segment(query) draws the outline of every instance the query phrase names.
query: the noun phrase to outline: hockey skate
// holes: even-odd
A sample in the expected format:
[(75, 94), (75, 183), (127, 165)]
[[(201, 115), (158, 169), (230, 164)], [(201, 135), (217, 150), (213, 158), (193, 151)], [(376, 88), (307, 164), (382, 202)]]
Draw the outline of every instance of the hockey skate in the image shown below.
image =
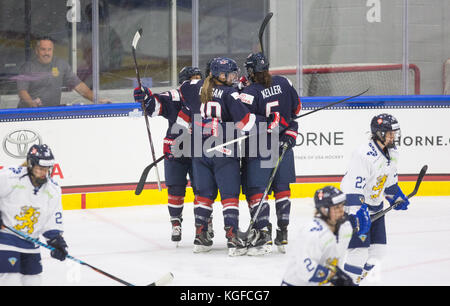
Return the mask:
[(272, 237), (271, 224), (261, 229), (252, 229), (249, 236), (248, 244), (248, 248), (247, 255), (252, 256), (256, 256), (268, 254), (272, 252)]
[(203, 230), (205, 226), (201, 225), (196, 225), (196, 234), (194, 242), (194, 247), (193, 251), (194, 253), (198, 253), (207, 252), (211, 250), (213, 242), (210, 238), (207, 231)]
[(176, 218), (171, 218), (172, 230), (171, 239), (176, 245), (178, 248), (178, 244), (181, 240), (182, 232), (181, 226), (182, 218), (180, 217), (174, 217)]
[(247, 250), (245, 243), (242, 239), (239, 238), (236, 232), (233, 227), (229, 226), (225, 227), (227, 242), (228, 251), (228, 255), (232, 257), (237, 256), (241, 256), (246, 254)]
[(275, 244), (277, 247), (279, 252), (284, 253), (286, 253), (286, 246), (288, 243), (288, 234), (287, 227), (281, 227), (276, 230), (276, 233)]

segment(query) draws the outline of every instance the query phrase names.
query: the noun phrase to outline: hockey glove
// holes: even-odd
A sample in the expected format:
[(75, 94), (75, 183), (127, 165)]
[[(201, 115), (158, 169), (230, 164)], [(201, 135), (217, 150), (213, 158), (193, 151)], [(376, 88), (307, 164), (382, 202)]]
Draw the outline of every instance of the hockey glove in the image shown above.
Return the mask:
[(51, 257), (52, 257), (61, 261), (64, 261), (68, 253), (66, 249), (67, 249), (67, 245), (65, 241), (61, 235), (57, 235), (52, 239), (47, 242), (49, 246), (53, 247), (55, 249), (51, 251)]
[(280, 144), (280, 150), (285, 144), (287, 145), (287, 149), (291, 149), (291, 148), (295, 147), (296, 143), (296, 138), (298, 134), (296, 131), (288, 129), (280, 136), (280, 141), (279, 146)]
[(355, 215), (351, 215), (349, 216), (349, 220), (353, 228), (357, 230), (357, 234), (360, 235), (366, 234), (369, 230), (371, 225), (371, 221), (369, 213), (367, 204), (363, 204), (359, 210), (357, 211)]
[[(386, 194), (386, 198), (391, 206), (395, 204), (398, 201), (402, 201), (402, 203), (398, 205), (393, 209), (398, 210), (407, 210), (408, 208), (409, 203), (410, 203), (408, 199), (404, 194), (398, 185), (398, 184), (393, 185), (393, 186), (386, 188), (385, 192)], [(402, 200), (398, 200), (399, 197)]]
[(328, 280), (329, 282), (335, 286), (356, 286), (353, 282), (351, 277), (343, 271), (337, 266), (334, 266), (331, 270), (333, 274), (331, 276)]
[(247, 86), (250, 84), (250, 83), (245, 76), (242, 76), (239, 80), (239, 82), (237, 86), (238, 90), (241, 91)]
[(174, 159), (174, 157), (172, 149), (175, 144), (175, 139), (173, 139), (166, 137), (163, 142), (163, 152), (165, 156), (165, 159)]
[(140, 87), (136, 87), (134, 90), (134, 98), (135, 102), (142, 103), (143, 100), (146, 104), (147, 104), (149, 100), (154, 96), (149, 88), (143, 86), (142, 88)]

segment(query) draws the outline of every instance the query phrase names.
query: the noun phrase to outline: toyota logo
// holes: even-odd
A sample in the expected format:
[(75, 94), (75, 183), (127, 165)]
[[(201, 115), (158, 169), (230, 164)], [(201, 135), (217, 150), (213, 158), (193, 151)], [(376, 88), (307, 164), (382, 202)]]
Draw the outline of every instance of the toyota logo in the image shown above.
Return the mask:
[(42, 142), (41, 138), (39, 134), (31, 130), (20, 130), (9, 133), (4, 139), (3, 142), (3, 148), (6, 154), (11, 157), (16, 158), (25, 158), (27, 154), (29, 147), (35, 144), (41, 144)]

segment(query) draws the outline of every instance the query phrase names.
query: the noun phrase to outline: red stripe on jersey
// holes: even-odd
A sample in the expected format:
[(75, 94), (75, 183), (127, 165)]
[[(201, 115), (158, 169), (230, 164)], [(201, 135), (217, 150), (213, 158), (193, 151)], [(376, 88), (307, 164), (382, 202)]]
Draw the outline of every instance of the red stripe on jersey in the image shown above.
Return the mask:
[(242, 130), (248, 123), (250, 118), (250, 113), (247, 113), (242, 120), (237, 123), (236, 122), (236, 126), (237, 128)]
[(289, 125), (283, 116), (281, 116), (281, 120), (280, 121), (281, 125), (283, 125), (285, 127), (289, 126)]
[(191, 117), (187, 114), (183, 112), (183, 109), (181, 109), (178, 114), (179, 119), (180, 118), (188, 124), (191, 122)]
[(297, 116), (299, 115), (302, 108), (302, 104), (300, 98), (298, 98), (298, 103), (297, 107), (295, 111), (295, 115)]

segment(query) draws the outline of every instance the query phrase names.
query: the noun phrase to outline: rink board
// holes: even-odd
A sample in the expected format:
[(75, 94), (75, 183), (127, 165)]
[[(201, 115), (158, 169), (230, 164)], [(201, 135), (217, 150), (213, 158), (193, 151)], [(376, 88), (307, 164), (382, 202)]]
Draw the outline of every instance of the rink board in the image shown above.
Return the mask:
[[(52, 177), (63, 188), (63, 204), (65, 209), (76, 209), (159, 204), (167, 204), (167, 189), (160, 192), (156, 188), (156, 171), (149, 172), (146, 188), (140, 196), (134, 195), (134, 189), (143, 170), (152, 161), (145, 122), (139, 105), (135, 103), (118, 103), (107, 105), (87, 105), (31, 109), (14, 109), (0, 110), (0, 140), (2, 144), (0, 151), (0, 168), (12, 165), (16, 166), (22, 163), (27, 148), (35, 143), (48, 143), (53, 150), (57, 160)], [(428, 173), (418, 194), (426, 196), (450, 195), (450, 149), (450, 98), (443, 96), (376, 96), (358, 98), (299, 119), (299, 135), (294, 149), (297, 183), (292, 185), (292, 197), (311, 197), (316, 189), (326, 184), (338, 185), (347, 168), (353, 150), (369, 138), (369, 123), (372, 116), (385, 112), (394, 115), (400, 122), (402, 137), (398, 146), (400, 157), (398, 169), (400, 184), (407, 194), (413, 187), (418, 173), (423, 165), (428, 164)], [(149, 119), (156, 157), (162, 156), (162, 141), (168, 124), (164, 118), (159, 117)], [(302, 114), (339, 100), (345, 97), (306, 98), (302, 98), (303, 106)], [(158, 167), (159, 177), (164, 183), (164, 168), (161, 162)], [(190, 188), (186, 197), (186, 203), (194, 200)]]

